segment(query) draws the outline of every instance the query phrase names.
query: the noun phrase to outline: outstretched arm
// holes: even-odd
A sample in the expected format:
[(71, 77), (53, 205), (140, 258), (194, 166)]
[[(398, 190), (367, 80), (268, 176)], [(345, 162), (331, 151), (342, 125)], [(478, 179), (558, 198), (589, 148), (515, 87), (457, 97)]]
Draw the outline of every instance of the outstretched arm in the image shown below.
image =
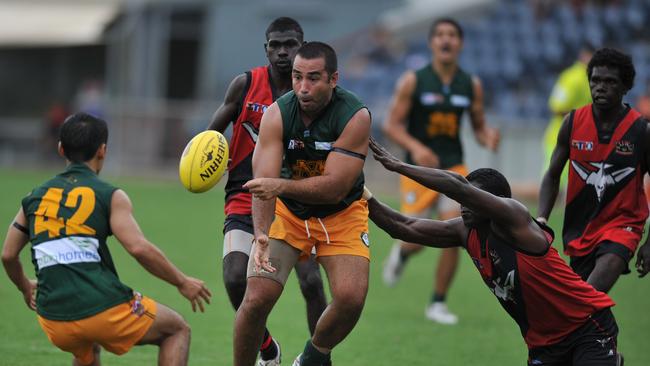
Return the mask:
[(543, 178), (540, 190), (538, 213), (538, 220), (546, 223), (551, 213), (558, 195), (561, 176), (565, 165), (569, 157), (570, 121), (570, 114), (564, 117), (558, 136), (557, 142), (552, 154), (549, 167)]
[(485, 117), (483, 98), (483, 91), (480, 80), (476, 77), (473, 77), (472, 81), (473, 87), (473, 92), (474, 96), (470, 108), (470, 118), (476, 140), (484, 147), (492, 151), (497, 151), (500, 141), (500, 134), (498, 129), (487, 124)]
[[(256, 179), (248, 182), (243, 186), (260, 199), (267, 200), (280, 195), (289, 198), (295, 199), (305, 203), (316, 204), (331, 204), (340, 202), (349, 192), (362, 170), (367, 152), (370, 129), (370, 115), (368, 110), (364, 108), (355, 113), (333, 146), (334, 150), (329, 153), (325, 163), (324, 169), (321, 175), (298, 180), (284, 179)], [(280, 144), (279, 148), (282, 153), (281, 138), (281, 133), (278, 139)]]
[(429, 188), (437, 191), (460, 203), (463, 207), (469, 209), (473, 214), (489, 219), (494, 229), (502, 236), (508, 239), (512, 239), (513, 244), (517, 245), (522, 249), (535, 253), (544, 253), (548, 248), (548, 243), (543, 232), (532, 219), (526, 207), (514, 199), (496, 196), (471, 184), (462, 176), (454, 172), (431, 168), (420, 167), (404, 163), (390, 154), (380, 145), (371, 139), (370, 145), (376, 159), (389, 170), (402, 174)]
[(203, 281), (187, 276), (175, 267), (167, 258), (160, 249), (146, 239), (132, 213), (132, 204), (126, 193), (120, 189), (113, 193), (111, 201), (110, 227), (114, 235), (127, 251), (131, 255), (149, 272), (159, 278), (177, 287), (180, 293), (190, 301), (194, 312), (198, 307), (203, 313), (204, 309), (203, 301), (210, 302), (211, 293), (205, 286)]
[(224, 101), (213, 114), (211, 121), (207, 129), (211, 130), (215, 130), (222, 133), (225, 131), (230, 123), (235, 121), (242, 107), (240, 104), (243, 98), (243, 94), (246, 88), (248, 81), (247, 74), (240, 74), (232, 80), (225, 94)]
[(369, 218), (379, 227), (386, 232), (392, 237), (407, 242), (415, 243), (427, 246), (441, 248), (459, 246), (463, 245), (462, 232), (464, 232), (464, 227), (461, 219), (457, 218), (445, 221), (440, 221), (416, 218), (406, 216), (394, 210), (378, 200), (374, 196), (368, 200), (369, 214)]
[(27, 220), (21, 207), (8, 230), (2, 251), (2, 261), (6, 272), (10, 279), (23, 295), (24, 300), (27, 306), (32, 310), (36, 310), (36, 306), (34, 293), (36, 289), (36, 281), (28, 279), (24, 271), (19, 257), (20, 253), (28, 242), (29, 238), (27, 234), (17, 228), (14, 223), (19, 227), (26, 229), (28, 225)]
[[(276, 271), (269, 262), (268, 243), (268, 233), (273, 220), (276, 201), (276, 197), (284, 180), (279, 178), (284, 150), (282, 137), (283, 133), (282, 117), (278, 105), (274, 102), (263, 115), (260, 125), (260, 132), (253, 156), (252, 163), (254, 178), (243, 186), (253, 194), (252, 203), (252, 211), (256, 249), (253, 256), (257, 270), (263, 269), (270, 272)], [(259, 192), (267, 192), (269, 196), (263, 196)]]

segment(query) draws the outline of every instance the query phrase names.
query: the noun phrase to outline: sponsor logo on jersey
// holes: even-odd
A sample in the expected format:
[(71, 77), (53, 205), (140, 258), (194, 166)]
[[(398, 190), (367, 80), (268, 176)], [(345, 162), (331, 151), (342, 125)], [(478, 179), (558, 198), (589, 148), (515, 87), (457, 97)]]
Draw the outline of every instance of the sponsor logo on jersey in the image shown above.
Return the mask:
[(316, 141), (314, 142), (315, 146), (316, 151), (317, 150), (325, 151), (329, 151), (333, 148), (332, 147), (333, 142), (322, 142)]
[(292, 172), (292, 179), (300, 179), (322, 175), (325, 165), (325, 160), (298, 160), (291, 166)]
[[(632, 167), (627, 167), (614, 171), (607, 171), (614, 165), (603, 162), (589, 162), (590, 167), (586, 167), (577, 162), (572, 160), (571, 165), (580, 178), (588, 185), (590, 185), (594, 187), (598, 201), (601, 201), (608, 186), (612, 186), (626, 178), (636, 170)], [(597, 170), (591, 170), (595, 168)]]
[(572, 140), (571, 145), (572, 148), (582, 151), (593, 151), (593, 142), (591, 141), (586, 141)]
[(77, 263), (85, 263), (100, 262), (101, 258), (98, 252), (99, 242), (96, 238), (90, 237), (76, 237), (66, 237), (41, 243), (34, 247), (34, 257), (36, 261), (36, 265), (39, 270), (51, 266), (63, 264), (67, 265)]
[(252, 102), (248, 102), (246, 108), (246, 109), (251, 111), (254, 112), (264, 113), (268, 108), (268, 106), (263, 104)]
[(624, 155), (632, 155), (634, 151), (635, 144), (629, 141), (626, 141), (623, 140), (616, 142), (615, 150), (617, 154)]
[(458, 107), (464, 108), (469, 107), (470, 103), (470, 99), (466, 96), (462, 95), (451, 95), (450, 100), (450, 102), (453, 106)]
[(429, 92), (425, 92), (420, 95), (420, 101), (422, 105), (432, 105), (439, 104), (444, 102), (444, 96), (440, 94)]
[(304, 142), (302, 140), (292, 139), (290, 140), (289, 140), (287, 148), (289, 150), (301, 150), (305, 148)]

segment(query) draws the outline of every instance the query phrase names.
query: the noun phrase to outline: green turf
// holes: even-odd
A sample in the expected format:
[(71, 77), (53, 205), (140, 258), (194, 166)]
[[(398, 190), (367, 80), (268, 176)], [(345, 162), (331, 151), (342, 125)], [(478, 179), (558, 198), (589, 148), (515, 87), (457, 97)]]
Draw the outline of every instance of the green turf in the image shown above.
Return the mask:
[[(381, 263), (387, 254), (393, 240), (374, 226), (371, 231), (372, 266), (370, 291), (363, 315), (353, 332), (333, 353), (334, 364), (346, 366), (391, 365), (524, 365), (526, 358), (526, 348), (516, 326), (482, 282), (465, 253), (449, 299), (449, 307), (461, 317), (458, 326), (441, 326), (425, 320), (423, 311), (430, 296), (433, 268), (438, 252), (430, 248), (410, 261), (402, 280), (395, 288), (386, 288), (381, 281)], [(197, 195), (185, 192), (177, 182), (144, 181), (108, 178), (128, 192), (135, 206), (135, 214), (148, 238), (161, 247), (173, 262), (188, 274), (204, 279), (213, 292), (213, 302), (204, 314), (192, 314), (189, 304), (175, 289), (150, 275), (113, 240), (110, 245), (121, 279), (130, 286), (181, 312), (193, 327), (190, 365), (227, 365), (232, 363), (232, 324), (234, 316), (221, 281), (221, 242), (223, 191), (218, 187), (207, 193)], [(53, 347), (42, 332), (33, 313), (22, 303), (22, 297), (5, 275), (0, 275), (0, 303), (4, 314), (0, 329), (0, 365), (69, 365), (70, 356)], [(620, 328), (619, 347), (625, 354), (627, 365), (650, 365), (650, 355), (645, 349), (650, 320), (646, 313), (650, 308), (650, 279), (639, 280), (635, 275), (628, 275), (618, 282), (611, 296), (619, 303), (614, 309)], [(271, 315), (268, 326), (282, 344), (285, 366), (300, 352), (308, 336), (304, 306), (296, 281), (292, 275), (284, 294)], [(46, 178), (49, 174), (0, 170), (0, 227), (7, 227), (16, 211), (21, 197)], [(103, 352), (104, 365), (155, 364), (156, 347), (136, 347), (129, 354), (119, 357)], [(24, 251), (23, 258), (28, 274), (33, 274), (28, 251)], [(552, 219), (553, 226), (559, 233), (559, 220), (557, 216)]]

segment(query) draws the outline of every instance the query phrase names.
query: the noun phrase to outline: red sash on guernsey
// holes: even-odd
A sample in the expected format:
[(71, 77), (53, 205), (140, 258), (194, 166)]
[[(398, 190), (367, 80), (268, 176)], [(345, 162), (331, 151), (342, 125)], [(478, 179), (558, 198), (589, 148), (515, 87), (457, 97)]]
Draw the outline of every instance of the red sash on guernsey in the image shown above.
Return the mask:
[(615, 129), (609, 140), (599, 135), (592, 111), (592, 104), (574, 111), (570, 142), (569, 179), (563, 233), (566, 254), (572, 256), (583, 256), (589, 254), (599, 242), (609, 240), (622, 244), (634, 252), (641, 238), (645, 221), (648, 216), (648, 208), (643, 187), (645, 139), (647, 123), (638, 112), (631, 108)]
[(226, 215), (234, 214), (251, 215), (251, 194), (241, 186), (252, 178), (252, 156), (257, 139), (261, 119), (264, 112), (274, 101), (273, 94), (270, 82), (268, 66), (261, 66), (253, 69), (247, 73), (249, 84), (245, 95), (243, 99), (241, 112), (233, 125), (233, 131), (229, 146), (229, 154), (231, 161), (228, 167), (229, 171), (228, 181), (225, 188), (226, 192), (226, 203), (224, 209)]

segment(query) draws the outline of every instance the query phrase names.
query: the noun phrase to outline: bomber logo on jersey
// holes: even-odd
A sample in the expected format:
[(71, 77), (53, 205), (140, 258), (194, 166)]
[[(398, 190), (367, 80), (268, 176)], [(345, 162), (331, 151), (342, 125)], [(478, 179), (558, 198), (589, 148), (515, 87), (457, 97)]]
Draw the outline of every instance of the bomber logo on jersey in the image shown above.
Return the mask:
[(258, 139), (259, 130), (255, 127), (253, 123), (249, 121), (243, 121), (242, 126), (248, 133), (253, 141), (254, 142), (256, 143)]
[(420, 101), (422, 105), (432, 105), (439, 104), (444, 102), (444, 96), (440, 94), (436, 93), (429, 92), (425, 92), (420, 95)]
[[(609, 172), (607, 171), (614, 165), (603, 162), (591, 162), (589, 163), (591, 167), (586, 167), (577, 162), (572, 160), (571, 165), (579, 176), (586, 184), (594, 187), (598, 201), (601, 202), (607, 187), (612, 186), (621, 181), (630, 175), (636, 170), (632, 167), (626, 167), (615, 171)], [(591, 170), (595, 168), (598, 170)]]
[(593, 151), (593, 145), (594, 145), (592, 141), (586, 141), (572, 140), (571, 145), (571, 147), (581, 151)]
[(305, 147), (304, 142), (301, 140), (296, 139), (292, 139), (290, 140), (289, 140), (287, 148), (289, 150), (303, 150)]
[(635, 144), (629, 141), (626, 141), (623, 140), (616, 142), (615, 150), (617, 154), (624, 155), (632, 155), (634, 151)]
[(246, 109), (254, 112), (264, 113), (268, 108), (269, 106), (263, 104), (251, 102), (248, 102), (246, 106)]
[(450, 100), (450, 102), (453, 106), (458, 107), (464, 108), (469, 107), (470, 103), (470, 99), (466, 96), (462, 95), (451, 95)]

